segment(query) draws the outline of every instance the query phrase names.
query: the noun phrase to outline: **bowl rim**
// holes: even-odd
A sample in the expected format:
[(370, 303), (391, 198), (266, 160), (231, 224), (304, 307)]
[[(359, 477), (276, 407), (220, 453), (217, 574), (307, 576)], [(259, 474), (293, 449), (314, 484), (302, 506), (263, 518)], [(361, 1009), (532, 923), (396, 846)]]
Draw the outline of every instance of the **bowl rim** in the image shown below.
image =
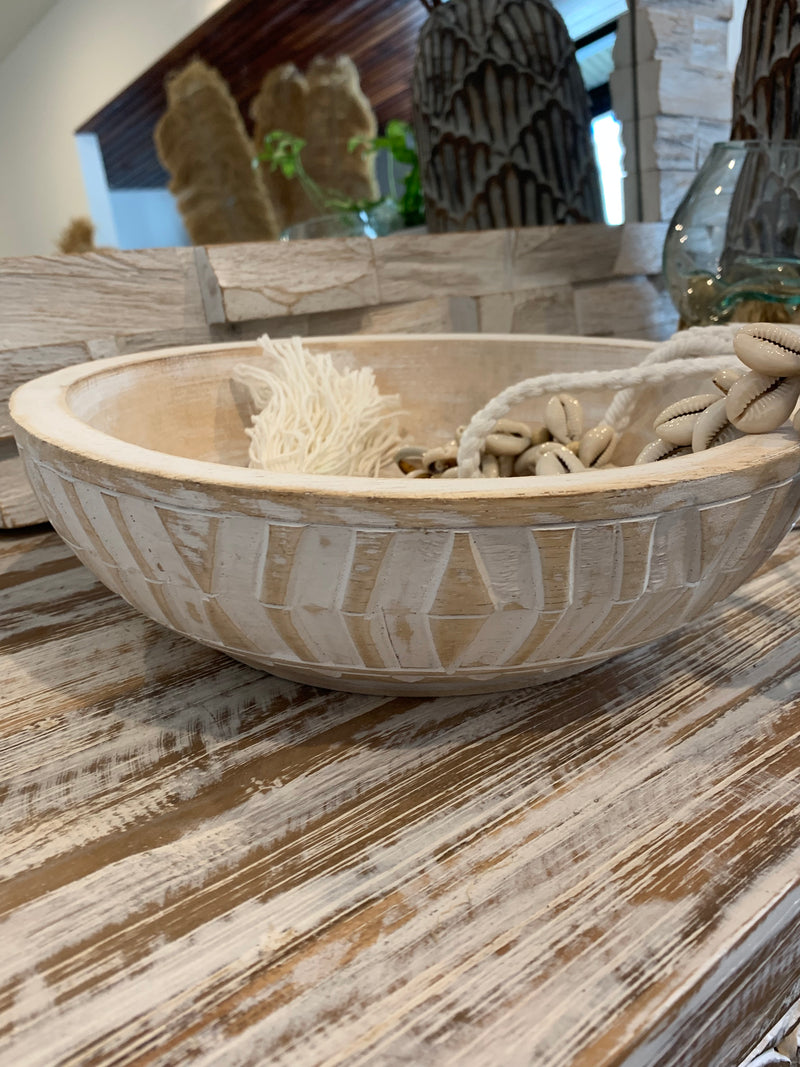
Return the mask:
[[(377, 503), (413, 502), (436, 504), (481, 499), (497, 502), (520, 500), (558, 502), (626, 489), (658, 489), (707, 481), (752, 470), (772, 460), (794, 456), (800, 469), (800, 439), (785, 428), (768, 434), (748, 435), (704, 452), (633, 466), (601, 469), (561, 476), (532, 476), (503, 479), (482, 478), (420, 479), (282, 473), (183, 457), (132, 444), (89, 425), (71, 410), (68, 400), (70, 390), (79, 383), (130, 366), (243, 349), (258, 350), (258, 341), (236, 341), (209, 344), (172, 346), (82, 362), (53, 371), (22, 384), (11, 395), (9, 407), (17, 441), (22, 451), (25, 436), (45, 445), (48, 451), (114, 470), (147, 476), (159, 483), (235, 490), (262, 496), (268, 492), (299, 498), (316, 493), (326, 497)], [(550, 334), (396, 333), (388, 334), (327, 335), (301, 338), (316, 347), (328, 344), (390, 343), (459, 340), (576, 343), (650, 350), (655, 342), (616, 338), (600, 338)]]

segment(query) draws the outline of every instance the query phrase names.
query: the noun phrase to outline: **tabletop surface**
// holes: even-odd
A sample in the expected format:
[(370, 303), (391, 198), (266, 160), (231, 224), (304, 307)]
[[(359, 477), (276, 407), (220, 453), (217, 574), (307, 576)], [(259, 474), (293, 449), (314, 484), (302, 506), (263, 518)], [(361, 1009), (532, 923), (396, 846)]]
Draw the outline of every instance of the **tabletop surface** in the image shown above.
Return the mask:
[(0, 1063), (23, 1067), (64, 1064), (383, 1065), (706, 1067), (736, 1065), (800, 991), (800, 533), (791, 533), (762, 572), (700, 622), (667, 639), (566, 681), (501, 695), (408, 700), (331, 693), (267, 676), (162, 629), (101, 586), (51, 531), (0, 534)]

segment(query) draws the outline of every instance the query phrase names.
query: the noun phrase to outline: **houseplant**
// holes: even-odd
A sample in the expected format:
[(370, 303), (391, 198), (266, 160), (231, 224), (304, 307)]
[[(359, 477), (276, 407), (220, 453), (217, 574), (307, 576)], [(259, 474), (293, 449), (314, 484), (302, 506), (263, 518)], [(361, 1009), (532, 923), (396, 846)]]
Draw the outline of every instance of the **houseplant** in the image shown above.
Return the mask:
[[(282, 234), (283, 239), (317, 236), (348, 236), (360, 234), (376, 237), (404, 227), (424, 224), (424, 206), (422, 197), (418, 156), (409, 124), (399, 120), (389, 120), (382, 135), (374, 137), (352, 137), (348, 143), (348, 151), (370, 154), (386, 151), (390, 157), (387, 172), (389, 188), (388, 194), (375, 200), (354, 200), (333, 189), (323, 187), (305, 169), (302, 154), (307, 140), (283, 130), (274, 130), (265, 135), (257, 160), (269, 164), (271, 170), (281, 172), (285, 178), (298, 181), (319, 211), (318, 217), (288, 227)], [(396, 165), (407, 169), (400, 179), (401, 189), (397, 184)]]

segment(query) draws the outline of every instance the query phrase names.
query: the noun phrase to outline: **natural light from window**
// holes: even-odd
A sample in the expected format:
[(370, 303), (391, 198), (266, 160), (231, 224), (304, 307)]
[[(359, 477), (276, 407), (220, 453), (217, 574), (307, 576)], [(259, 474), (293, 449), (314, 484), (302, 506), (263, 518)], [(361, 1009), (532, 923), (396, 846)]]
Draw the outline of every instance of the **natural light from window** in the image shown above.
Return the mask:
[(623, 166), (623, 149), (621, 135), (621, 125), (613, 113), (609, 111), (594, 118), (591, 124), (591, 129), (600, 177), (606, 224), (614, 225), (624, 223)]

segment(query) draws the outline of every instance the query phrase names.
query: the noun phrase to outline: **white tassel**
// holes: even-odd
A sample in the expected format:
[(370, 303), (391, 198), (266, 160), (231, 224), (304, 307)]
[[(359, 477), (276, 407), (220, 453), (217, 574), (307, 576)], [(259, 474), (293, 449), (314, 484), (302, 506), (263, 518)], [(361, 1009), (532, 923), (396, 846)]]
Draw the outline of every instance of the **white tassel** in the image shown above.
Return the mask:
[(278, 472), (340, 475), (377, 476), (382, 468), (391, 463), (401, 440), (398, 424), (399, 396), (381, 396), (377, 388), (373, 370), (369, 367), (337, 369), (330, 353), (311, 354), (297, 338), (273, 340), (266, 335), (259, 340), (273, 367), (269, 370), (246, 364), (236, 365), (232, 377), (246, 389), (257, 412), (252, 418), (252, 428), (245, 431), (250, 437), (249, 466)]

